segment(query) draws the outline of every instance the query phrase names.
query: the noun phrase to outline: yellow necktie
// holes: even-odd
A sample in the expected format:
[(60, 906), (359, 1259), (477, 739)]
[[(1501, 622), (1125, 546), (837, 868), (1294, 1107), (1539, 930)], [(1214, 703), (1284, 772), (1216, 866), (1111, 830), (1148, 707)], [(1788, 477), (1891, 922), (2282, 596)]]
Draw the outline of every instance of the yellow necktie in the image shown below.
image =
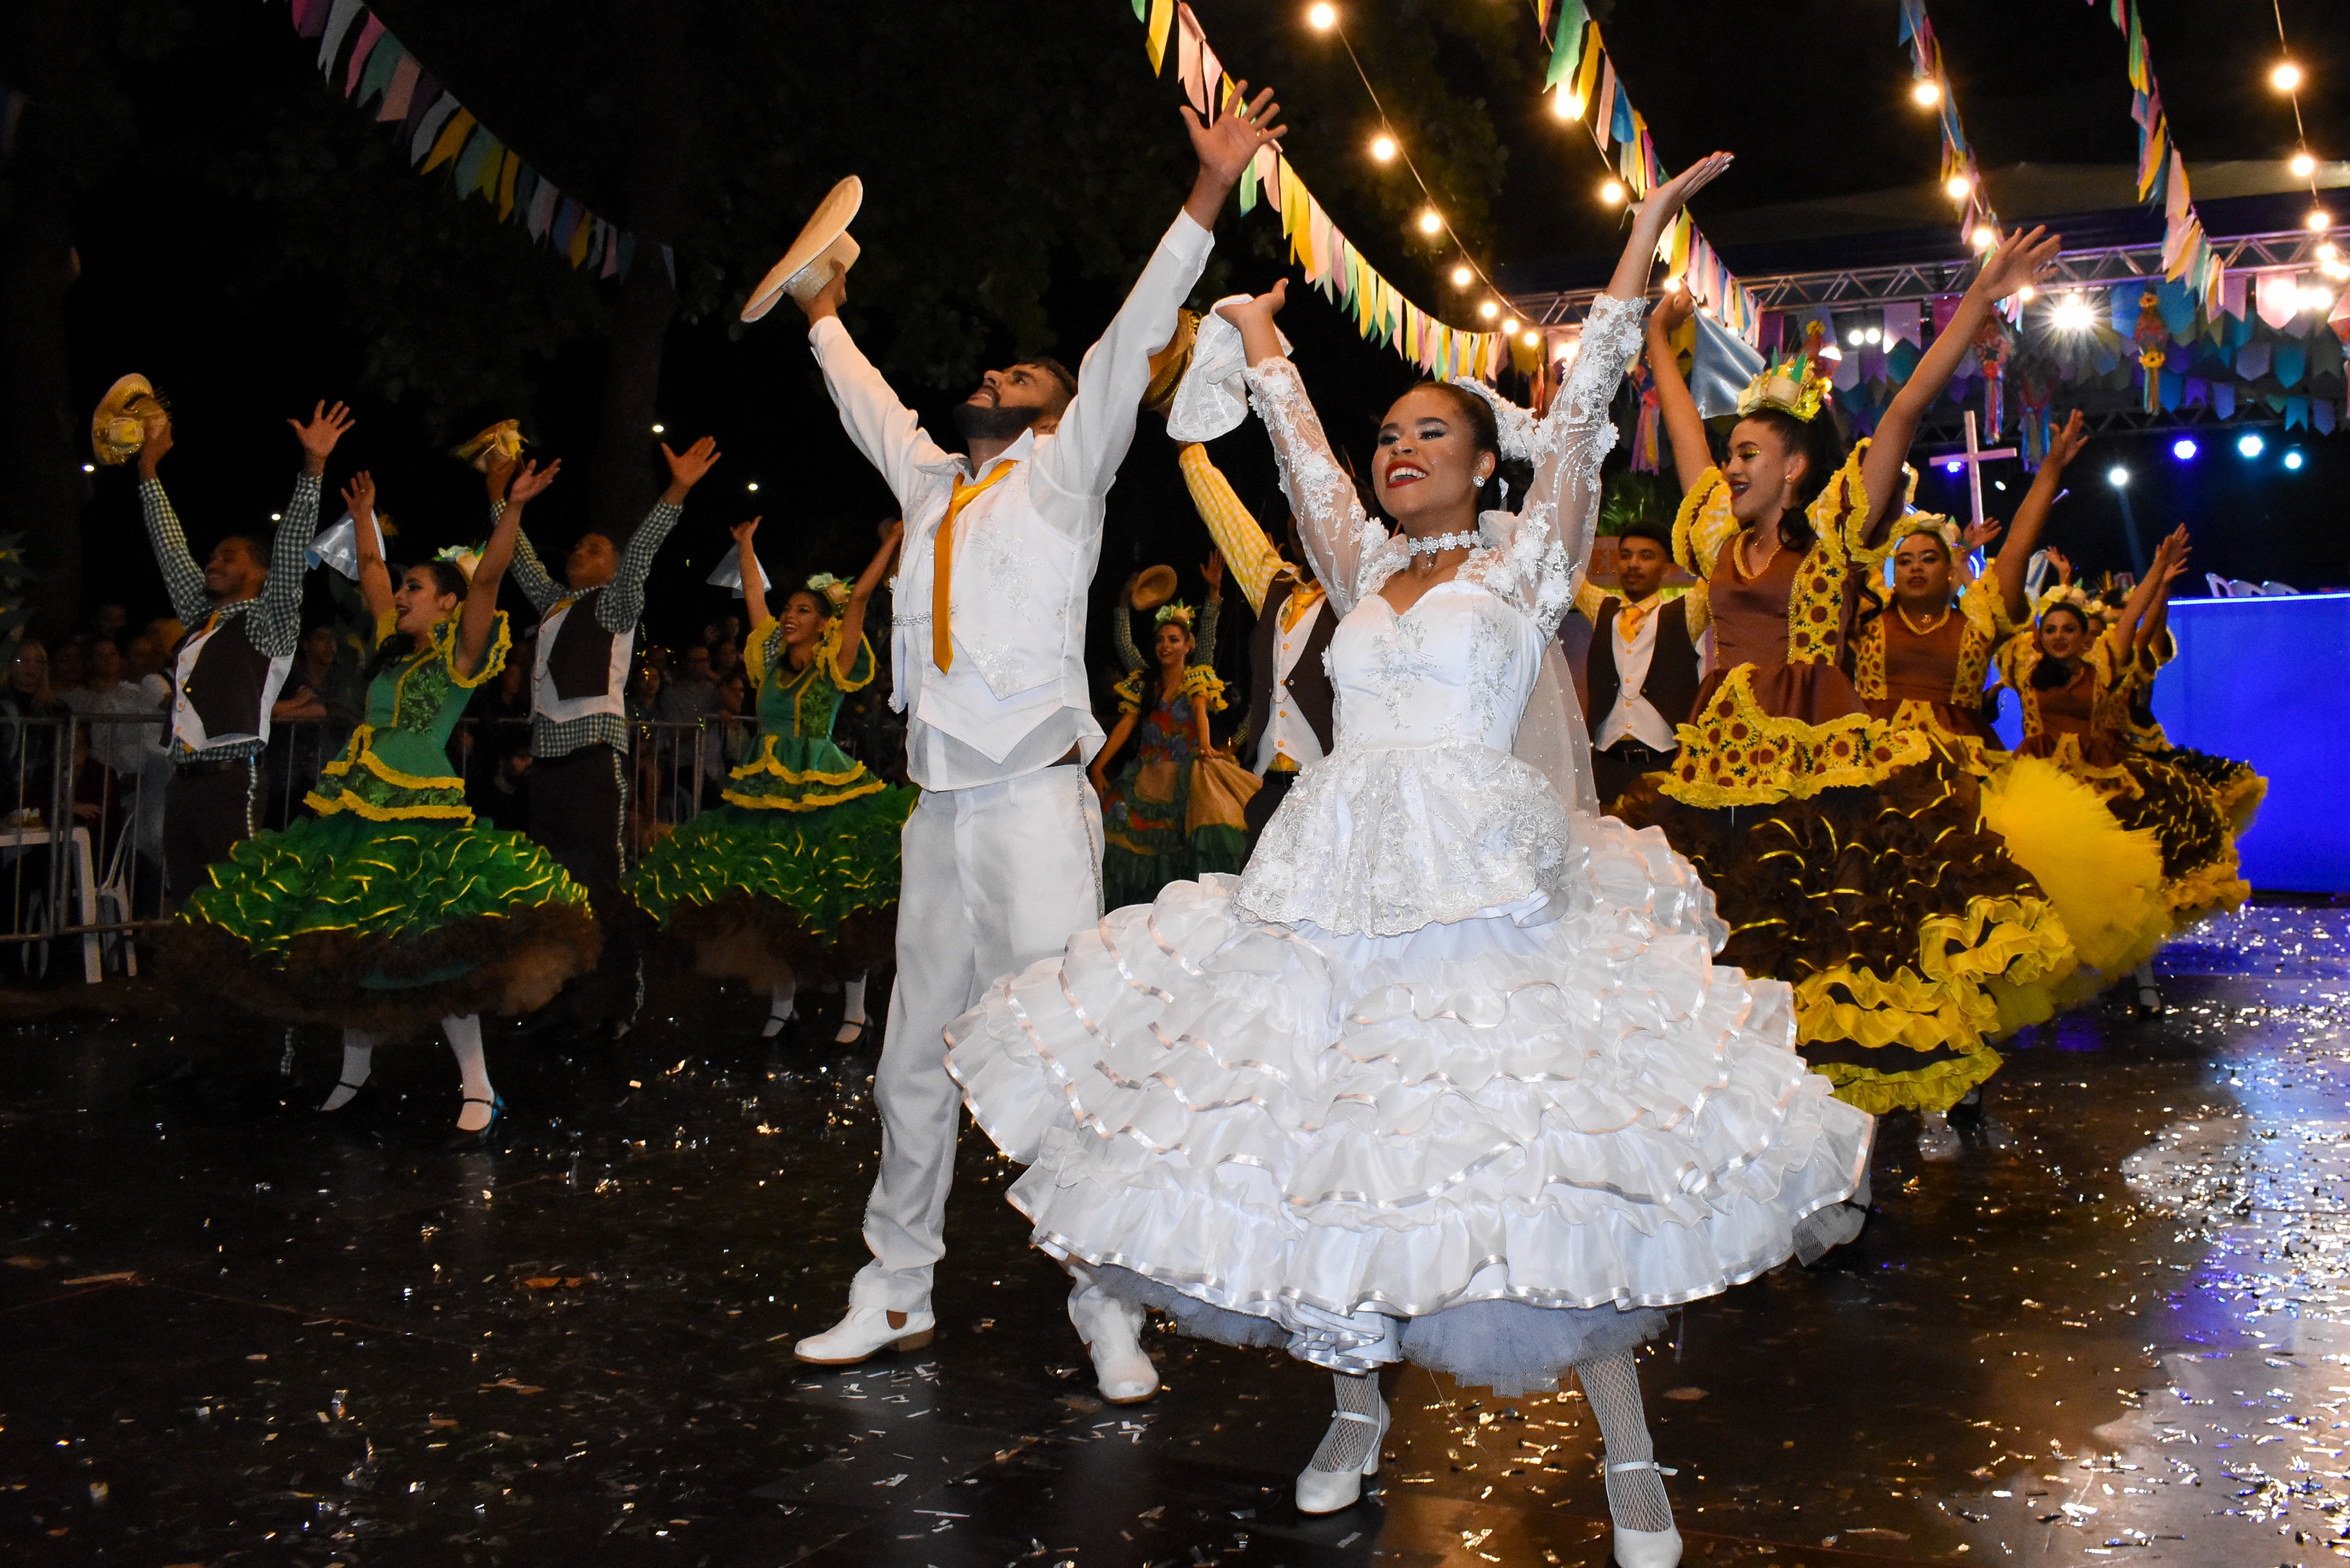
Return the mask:
[(1621, 634), (1627, 642), (1636, 637), (1640, 624), (1661, 601), (1660, 596), (1652, 595), (1647, 599), (1636, 602), (1627, 598), (1621, 601), (1618, 617)]
[(1016, 465), (1014, 460), (1000, 460), (983, 478), (967, 482), (960, 478), (954, 480), (950, 504), (933, 538), (932, 639), (934, 665), (942, 672), (951, 669), (952, 653), (950, 623), (951, 579), (954, 522), (962, 509), (981, 493), (1003, 479)]

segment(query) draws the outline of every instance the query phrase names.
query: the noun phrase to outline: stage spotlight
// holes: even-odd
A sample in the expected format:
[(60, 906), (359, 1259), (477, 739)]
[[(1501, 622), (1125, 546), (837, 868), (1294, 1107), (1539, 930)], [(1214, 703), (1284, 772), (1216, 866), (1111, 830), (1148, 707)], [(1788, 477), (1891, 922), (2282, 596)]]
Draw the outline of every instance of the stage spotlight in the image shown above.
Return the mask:
[(1848, 342), (1855, 347), (1862, 346), (1866, 339), (1864, 328), (1855, 327), (1848, 334)]
[(2197, 456), (2199, 449), (2197, 442), (2191, 438), (2183, 437), (2175, 441), (2171, 450), (2175, 459), (2182, 462), (2190, 461)]
[(2249, 460), (2260, 457), (2265, 449), (2265, 443), (2262, 436), (2257, 433), (2249, 432), (2240, 437), (2236, 444), (2239, 453)]
[(1939, 103), (1942, 95), (1940, 86), (1932, 79), (1920, 79), (1914, 85), (1911, 94), (1914, 101), (1921, 107), (1931, 108)]
[(1867, 344), (1874, 345), (1881, 343), (1883, 337), (1883, 332), (1881, 327), (1872, 326), (1866, 328), (1864, 334), (1865, 340)]
[(2109, 485), (2117, 490), (2125, 488), (2130, 481), (2130, 472), (2126, 467), (2117, 464), (2108, 469), (2106, 477)]
[(2054, 306), (2050, 314), (2051, 324), (2059, 329), (2075, 331), (2090, 329), (2095, 324), (2095, 315), (2082, 295), (2076, 292), (2068, 294)]
[(1944, 467), (1946, 472), (1955, 475), (1962, 472), (1965, 465), (1962, 461), (1953, 460), (1945, 462)]
[(2303, 467), (2304, 460), (2303, 453), (2297, 450), (2292, 450), (2285, 453), (2282, 460), (2283, 465), (2287, 470), (2297, 471)]

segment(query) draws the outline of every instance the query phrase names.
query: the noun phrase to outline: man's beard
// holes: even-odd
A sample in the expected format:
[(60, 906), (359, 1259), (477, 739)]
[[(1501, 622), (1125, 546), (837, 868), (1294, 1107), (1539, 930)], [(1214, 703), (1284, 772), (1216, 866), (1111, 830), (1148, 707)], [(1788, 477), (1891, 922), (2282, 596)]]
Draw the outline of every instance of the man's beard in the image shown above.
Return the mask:
[(966, 440), (1010, 441), (1039, 421), (1044, 415), (1043, 409), (980, 404), (967, 401), (956, 406), (953, 416), (956, 426)]

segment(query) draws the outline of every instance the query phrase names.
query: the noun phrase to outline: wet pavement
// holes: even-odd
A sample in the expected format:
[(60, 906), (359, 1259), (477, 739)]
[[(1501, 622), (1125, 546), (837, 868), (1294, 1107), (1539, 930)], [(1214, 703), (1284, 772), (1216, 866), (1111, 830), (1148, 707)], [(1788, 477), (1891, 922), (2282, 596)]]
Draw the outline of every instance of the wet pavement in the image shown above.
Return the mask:
[[(930, 1349), (835, 1374), (795, 1365), (789, 1341), (831, 1322), (863, 1254), (857, 1226), (877, 1147), (866, 1048), (763, 1048), (749, 1000), (656, 993), (657, 1020), (615, 1048), (573, 1050), (493, 1036), (491, 1065), (515, 1114), (497, 1152), (443, 1150), (458, 1093), (444, 1047), (379, 1052), (377, 1100), (348, 1126), (310, 1113), (338, 1064), (328, 1034), (301, 1036), (283, 1077), (279, 1036), (194, 1020), (29, 1024), (0, 1036), (0, 1562), (21, 1563), (1066, 1564), (1595, 1564), (1607, 1561), (1595, 1425), (1575, 1394), (1501, 1401), (1407, 1368), (1376, 1496), (1339, 1516), (1299, 1518), (1287, 1489), (1326, 1421), (1326, 1382), (1281, 1357), (1149, 1334), (1168, 1389), (1146, 1407), (1101, 1407), (1061, 1307), (1065, 1288), (1001, 1199), (1012, 1170), (968, 1133)], [(1789, 1269), (1687, 1312), (1642, 1368), (1657, 1445), (1693, 1563), (2314, 1564), (2350, 1553), (2350, 909), (2257, 907), (2169, 950), (2161, 1015), (2085, 1010), (2032, 1033), (1991, 1087), (1991, 1121), (1954, 1164), (1920, 1164), (1912, 1121), (1882, 1127), (1869, 1231), (1818, 1272)]]

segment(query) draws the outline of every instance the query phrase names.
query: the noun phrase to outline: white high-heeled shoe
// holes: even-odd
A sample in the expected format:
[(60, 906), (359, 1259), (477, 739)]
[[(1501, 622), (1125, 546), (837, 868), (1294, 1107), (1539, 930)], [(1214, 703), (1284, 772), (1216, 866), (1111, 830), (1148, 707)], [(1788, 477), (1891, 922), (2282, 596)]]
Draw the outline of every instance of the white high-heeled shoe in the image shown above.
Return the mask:
[[(1683, 1543), (1676, 1524), (1669, 1524), (1661, 1532), (1640, 1531), (1617, 1524), (1613, 1526), (1612, 1553), (1617, 1568), (1677, 1568), (1682, 1560)], [(1648, 1469), (1661, 1476), (1678, 1473), (1650, 1459), (1610, 1464), (1606, 1467), (1611, 1472)]]
[(1302, 1514), (1325, 1514), (1348, 1508), (1359, 1501), (1363, 1478), (1377, 1473), (1384, 1438), (1389, 1425), (1389, 1413), (1382, 1399), (1376, 1417), (1342, 1410), (1334, 1411), (1334, 1419), (1371, 1426), (1376, 1428), (1369, 1449), (1361, 1466), (1340, 1471), (1326, 1471), (1309, 1466), (1298, 1474), (1295, 1490), (1295, 1506)]

